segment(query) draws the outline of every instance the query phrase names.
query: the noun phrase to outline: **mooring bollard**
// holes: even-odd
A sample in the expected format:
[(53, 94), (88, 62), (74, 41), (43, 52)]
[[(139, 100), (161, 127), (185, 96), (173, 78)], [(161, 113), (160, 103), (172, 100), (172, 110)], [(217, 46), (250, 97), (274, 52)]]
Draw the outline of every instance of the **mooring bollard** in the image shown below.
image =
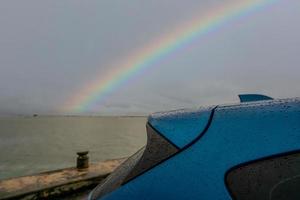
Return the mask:
[(85, 169), (89, 167), (89, 157), (86, 155), (90, 152), (88, 151), (84, 151), (82, 152), (77, 152), (78, 157), (77, 158), (77, 169)]

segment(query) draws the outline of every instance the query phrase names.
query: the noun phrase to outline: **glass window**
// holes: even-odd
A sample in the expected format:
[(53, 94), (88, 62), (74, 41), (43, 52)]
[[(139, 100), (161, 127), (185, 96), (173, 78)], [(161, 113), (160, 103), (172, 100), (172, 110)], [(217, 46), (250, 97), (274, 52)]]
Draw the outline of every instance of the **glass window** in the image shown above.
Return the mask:
[(300, 200), (300, 153), (293, 153), (291, 154), (278, 156), (246, 164), (242, 166), (233, 169), (227, 173), (226, 179), (226, 183), (231, 194), (233, 199), (240, 200)]
[(93, 200), (95, 200), (111, 192), (119, 187), (123, 184), (131, 180), (149, 169), (164, 160), (177, 152), (178, 150), (174, 145), (170, 143), (160, 135), (147, 123), (147, 145), (140, 150), (128, 159), (122, 164), (111, 174), (99, 185), (93, 190), (91, 198)]

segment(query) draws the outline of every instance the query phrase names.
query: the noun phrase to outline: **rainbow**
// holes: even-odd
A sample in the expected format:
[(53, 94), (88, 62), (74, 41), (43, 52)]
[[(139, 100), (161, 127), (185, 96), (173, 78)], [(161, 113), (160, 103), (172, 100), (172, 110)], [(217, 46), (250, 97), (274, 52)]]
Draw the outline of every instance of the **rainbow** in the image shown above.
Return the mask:
[(143, 48), (134, 53), (119, 64), (115, 65), (110, 72), (89, 83), (80, 91), (76, 95), (71, 97), (66, 103), (64, 108), (67, 107), (69, 112), (79, 113), (90, 109), (98, 104), (106, 97), (125, 84), (131, 79), (150, 67), (155, 65), (158, 61), (182, 47), (189, 44), (196, 39), (211, 32), (216, 30), (226, 23), (238, 18), (248, 15), (254, 11), (260, 10), (268, 5), (278, 0), (238, 0), (233, 2), (225, 4), (210, 10), (205, 14), (194, 18), (186, 24), (178, 27), (169, 34), (163, 36), (156, 40), (151, 42)]

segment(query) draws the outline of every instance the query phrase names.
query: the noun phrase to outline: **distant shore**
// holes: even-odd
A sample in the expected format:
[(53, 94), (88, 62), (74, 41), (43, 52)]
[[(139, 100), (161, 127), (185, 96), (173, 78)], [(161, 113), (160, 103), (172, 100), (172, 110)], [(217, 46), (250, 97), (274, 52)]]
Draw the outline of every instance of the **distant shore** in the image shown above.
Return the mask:
[(118, 117), (123, 118), (130, 117), (128, 118), (142, 117), (146, 117), (150, 114), (140, 115), (41, 115), (37, 114), (27, 115), (1, 115), (0, 113), (0, 118), (11, 117), (21, 117), (26, 118), (43, 117), (101, 117), (110, 118), (114, 118)]

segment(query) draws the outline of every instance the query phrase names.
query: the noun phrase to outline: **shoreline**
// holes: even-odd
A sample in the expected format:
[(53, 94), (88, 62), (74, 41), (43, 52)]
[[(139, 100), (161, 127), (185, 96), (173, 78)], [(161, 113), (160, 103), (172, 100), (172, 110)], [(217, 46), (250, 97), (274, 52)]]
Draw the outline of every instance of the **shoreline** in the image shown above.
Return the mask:
[(95, 164), (91, 164), (87, 169), (80, 170), (74, 167), (44, 172), (31, 175), (27, 176), (23, 176), (12, 178), (0, 180), (0, 200), (26, 199), (27, 200), (31, 199), (66, 198), (70, 196), (79, 196), (85, 195), (103, 180), (116, 168), (122, 163), (123, 163), (126, 158), (122, 158), (118, 159), (108, 160)]
[(144, 118), (148, 117), (148, 115), (36, 115), (38, 116), (30, 115), (5, 115), (1, 116), (0, 114), (0, 119), (3, 118), (70, 118), (68, 117), (73, 118), (141, 118), (145, 117)]

